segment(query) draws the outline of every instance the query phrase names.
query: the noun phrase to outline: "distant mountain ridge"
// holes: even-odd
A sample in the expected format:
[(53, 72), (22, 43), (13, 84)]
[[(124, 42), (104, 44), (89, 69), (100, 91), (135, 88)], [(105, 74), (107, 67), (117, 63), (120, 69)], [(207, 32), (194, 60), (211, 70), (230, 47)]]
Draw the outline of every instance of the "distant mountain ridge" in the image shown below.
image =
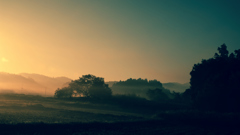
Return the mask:
[(70, 82), (71, 80), (70, 78), (64, 77), (58, 77), (54, 78), (43, 75), (37, 74), (21, 73), (20, 75), (24, 77), (32, 79), (41, 84), (51, 89), (54, 88), (56, 88), (56, 86), (58, 87), (62, 87), (66, 82)]
[(64, 77), (55, 77), (57, 78), (49, 77), (44, 75), (36, 74), (23, 73), (19, 74), (12, 74), (8, 73), (0, 72), (0, 92), (2, 92), (13, 91), (17, 93), (34, 94), (38, 94), (42, 95), (53, 96), (56, 89), (58, 88), (62, 88), (66, 82), (70, 82), (71, 80), (70, 78)]

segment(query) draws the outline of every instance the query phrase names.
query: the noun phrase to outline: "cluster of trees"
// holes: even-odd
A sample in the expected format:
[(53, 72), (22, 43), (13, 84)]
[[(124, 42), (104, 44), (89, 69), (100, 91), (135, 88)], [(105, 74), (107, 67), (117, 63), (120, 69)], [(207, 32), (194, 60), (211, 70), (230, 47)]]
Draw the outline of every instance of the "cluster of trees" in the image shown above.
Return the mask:
[(134, 79), (130, 78), (125, 81), (121, 81), (114, 84), (113, 83), (113, 87), (120, 86), (132, 86), (137, 87), (135, 86), (142, 87), (140, 86), (149, 87), (155, 87), (162, 88), (162, 83), (156, 80), (150, 80), (148, 81), (147, 79), (143, 79), (139, 78), (140, 79)]
[(150, 100), (157, 101), (168, 101), (170, 99), (169, 95), (164, 92), (163, 89), (155, 88), (157, 89), (149, 89), (146, 93), (146, 94)]
[(151, 100), (158, 101), (167, 100), (173, 97), (172, 92), (171, 94), (170, 90), (164, 88), (161, 82), (156, 80), (149, 80), (140, 78), (138, 79), (134, 79), (130, 78), (125, 81), (120, 81), (114, 84), (113, 83), (112, 89), (114, 94), (119, 94), (124, 95), (122, 94), (129, 95), (134, 95), (145, 98)]
[(197, 108), (206, 110), (225, 111), (240, 111), (240, 49), (235, 51), (229, 55), (226, 44), (224, 44), (217, 48), (219, 53), (215, 53), (214, 57), (206, 60), (202, 60), (202, 62), (194, 65), (192, 70), (190, 73), (191, 77), (190, 82), (191, 86), (189, 90), (188, 88), (183, 95), (191, 98), (193, 103)]
[[(191, 101), (195, 107), (206, 110), (225, 111), (240, 111), (240, 49), (234, 51), (234, 53), (229, 54), (227, 48), (228, 47), (224, 44), (218, 47), (218, 53), (215, 53), (214, 57), (209, 59), (204, 59), (199, 63), (194, 65), (190, 73), (191, 77), (190, 82), (190, 88), (186, 90), (183, 94), (176, 93), (172, 93), (168, 90), (163, 87), (161, 82), (156, 80), (138, 79), (134, 79), (130, 78), (125, 81), (121, 81), (116, 83), (111, 87), (116, 94), (135, 95), (151, 100), (158, 101), (168, 101), (172, 99), (178, 102), (183, 101)], [(61, 98), (76, 97), (106, 98), (112, 96), (112, 91), (105, 82), (103, 78), (92, 75), (84, 75), (77, 80), (72, 81), (69, 86), (61, 89), (56, 90), (55, 97)]]
[(71, 82), (68, 87), (65, 87), (61, 89), (57, 89), (55, 93), (55, 97), (60, 98), (80, 97), (101, 98), (106, 98), (111, 97), (112, 93), (111, 89), (108, 86), (104, 81), (104, 78), (93, 76), (95, 75), (84, 75), (78, 79)]
[[(171, 92), (163, 87), (161, 82), (154, 80), (140, 79), (142, 78), (136, 79), (134, 79), (130, 78), (125, 81), (121, 81), (116, 83), (112, 86), (112, 88), (114, 92), (119, 91), (118, 95), (124, 95), (133, 96), (133, 95), (151, 100), (158, 101), (164, 101), (169, 100), (173, 96)], [(99, 98), (104, 98), (111, 97), (112, 95), (112, 91), (105, 82), (103, 78), (94, 76), (95, 75), (84, 75), (80, 78), (71, 82), (68, 87), (60, 88), (62, 89), (57, 89), (55, 93), (55, 97), (60, 98), (82, 97)]]

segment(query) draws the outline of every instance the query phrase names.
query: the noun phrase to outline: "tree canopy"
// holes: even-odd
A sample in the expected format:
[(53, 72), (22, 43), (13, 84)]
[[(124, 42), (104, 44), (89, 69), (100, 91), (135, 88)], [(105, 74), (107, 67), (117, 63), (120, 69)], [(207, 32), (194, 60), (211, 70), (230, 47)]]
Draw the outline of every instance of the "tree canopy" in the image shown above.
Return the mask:
[(77, 80), (72, 81), (69, 85), (70, 86), (60, 89), (56, 90), (55, 95), (55, 97), (63, 98), (70, 97), (83, 97), (102, 98), (109, 97), (112, 95), (112, 91), (104, 81), (104, 78), (93, 76), (95, 75), (87, 74), (89, 75), (84, 75)]
[(149, 89), (146, 93), (146, 94), (150, 100), (157, 101), (166, 101), (170, 99), (168, 95), (164, 92), (163, 93), (163, 89), (155, 88), (157, 89)]
[(138, 78), (140, 79), (134, 79), (130, 78), (125, 81), (121, 81), (114, 84), (113, 83), (113, 87), (120, 86), (132, 86), (137, 87), (135, 86), (139, 87), (143, 87), (141, 86), (148, 87), (152, 87), (161, 88), (163, 87), (161, 82), (156, 80), (149, 80), (149, 81), (146, 79)]
[(201, 109), (213, 110), (220, 111), (240, 111), (240, 54), (240, 49), (235, 51), (229, 55), (226, 44), (222, 44), (218, 49), (218, 53), (215, 53), (214, 57), (206, 60), (203, 58), (202, 62), (194, 65), (190, 73), (191, 77), (190, 81), (191, 87), (184, 93), (190, 95), (195, 106)]
[(161, 101), (166, 99), (173, 98), (173, 96), (170, 90), (164, 88), (161, 82), (157, 80), (149, 80), (140, 78), (138, 79), (134, 79), (130, 78), (125, 81), (120, 81), (112, 85), (113, 94), (134, 94), (140, 97), (142, 97), (150, 100)]

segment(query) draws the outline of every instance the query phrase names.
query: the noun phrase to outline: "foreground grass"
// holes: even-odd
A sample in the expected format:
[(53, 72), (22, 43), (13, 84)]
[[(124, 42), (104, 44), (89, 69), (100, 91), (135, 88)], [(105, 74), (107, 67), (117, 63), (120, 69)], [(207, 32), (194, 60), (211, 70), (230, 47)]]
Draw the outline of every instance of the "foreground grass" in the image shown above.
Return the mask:
[(85, 98), (77, 99), (59, 99), (28, 95), (10, 94), (6, 94), (4, 95), (0, 95), (0, 134), (6, 135), (10, 134), (29, 135), (50, 135), (54, 134), (63, 135), (70, 134), (68, 135), (91, 134), (125, 134), (160, 134), (179, 135), (183, 134), (194, 135), (201, 135), (210, 134), (215, 135), (236, 134), (240, 134), (239, 126), (240, 124), (240, 114), (236, 113), (227, 113), (205, 112), (196, 111), (181, 104), (169, 103), (154, 103), (141, 98), (124, 96), (117, 96), (111, 99), (105, 100), (83, 99)]
[(223, 124), (215, 123), (207, 124), (207, 120), (205, 124), (199, 124), (197, 120), (193, 123), (189, 123), (178, 121), (156, 120), (147, 120), (143, 121), (127, 122), (105, 123), (101, 123), (97, 122), (91, 123), (79, 123), (57, 124), (49, 124), (41, 123), (23, 124), (25, 123), (17, 124), (0, 124), (0, 134), (11, 135), (9, 134), (34, 135), (51, 135), (55, 134), (60, 135), (82, 135), (91, 134), (96, 135), (94, 134), (101, 135), (129, 135), (127, 134), (135, 135), (133, 134), (140, 135), (138, 134), (147, 135), (153, 135), (157, 134), (170, 135), (179, 135), (183, 134), (192, 135), (204, 135), (208, 134), (215, 135), (240, 134), (239, 125), (235, 125), (234, 123), (230, 124)]

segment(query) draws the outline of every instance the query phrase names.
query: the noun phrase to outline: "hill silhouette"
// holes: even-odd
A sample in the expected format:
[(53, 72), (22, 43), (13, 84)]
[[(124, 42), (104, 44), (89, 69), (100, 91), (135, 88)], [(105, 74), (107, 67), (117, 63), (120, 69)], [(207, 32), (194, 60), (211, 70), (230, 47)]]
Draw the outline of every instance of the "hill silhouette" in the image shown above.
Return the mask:
[(12, 93), (31, 94), (36, 94), (40, 95), (53, 96), (56, 89), (58, 88), (62, 88), (66, 82), (70, 82), (72, 80), (66, 77), (58, 77), (54, 78), (38, 74), (20, 73), (22, 74), (14, 74), (2, 72), (0, 74), (0, 92), (3, 93)]
[(49, 90), (49, 93), (50, 91), (52, 96), (57, 88), (61, 88), (64, 87), (64, 84), (71, 81), (71, 79), (66, 77), (55, 77), (57, 78), (50, 77), (43, 75), (37, 74), (21, 73), (20, 75), (24, 77), (29, 78), (34, 80), (38, 83), (44, 86), (45, 86), (46, 89)]

